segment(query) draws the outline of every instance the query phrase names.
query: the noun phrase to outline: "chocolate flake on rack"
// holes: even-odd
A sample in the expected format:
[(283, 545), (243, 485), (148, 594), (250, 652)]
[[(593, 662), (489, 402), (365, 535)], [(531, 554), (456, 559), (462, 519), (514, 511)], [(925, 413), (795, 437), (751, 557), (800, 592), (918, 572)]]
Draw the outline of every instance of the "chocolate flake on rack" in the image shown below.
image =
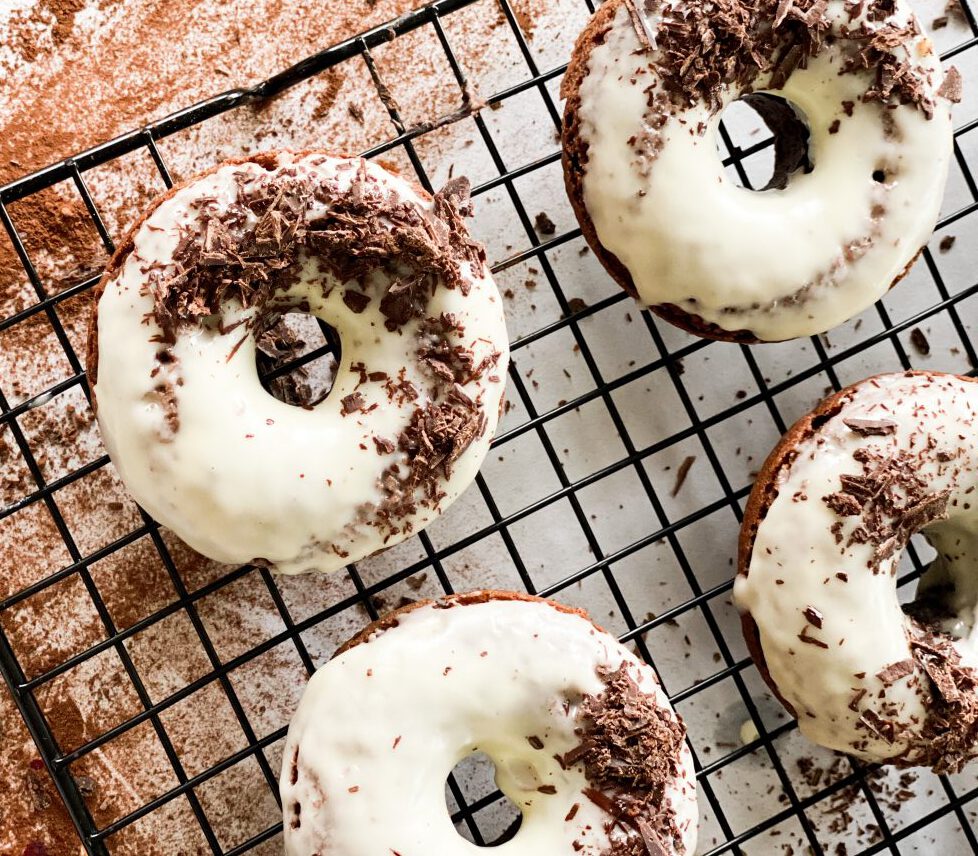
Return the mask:
[(961, 74), (956, 67), (950, 66), (946, 71), (941, 85), (937, 92), (938, 96), (942, 97), (953, 103), (959, 103), (962, 98), (963, 83)]
[(679, 774), (678, 762), (685, 737), (685, 729), (677, 718), (657, 705), (654, 695), (644, 693), (630, 675), (626, 663), (615, 670), (599, 666), (598, 674), (605, 686), (601, 694), (585, 696), (578, 709), (576, 734), (581, 741), (579, 745), (558, 759), (565, 768), (581, 763), (590, 786), (582, 793), (610, 816), (605, 831), (620, 830), (624, 835), (614, 837), (604, 856), (664, 856), (668, 851), (662, 842), (668, 842), (671, 848), (682, 848), (681, 834), (676, 825), (674, 812), (666, 796), (667, 787)]
[(930, 766), (936, 773), (957, 773), (970, 761), (978, 756), (978, 676), (973, 668), (962, 666), (960, 656), (950, 638), (915, 624), (910, 641), (914, 661), (927, 678), (931, 697), (921, 735), (926, 745), (907, 757), (910, 763)]

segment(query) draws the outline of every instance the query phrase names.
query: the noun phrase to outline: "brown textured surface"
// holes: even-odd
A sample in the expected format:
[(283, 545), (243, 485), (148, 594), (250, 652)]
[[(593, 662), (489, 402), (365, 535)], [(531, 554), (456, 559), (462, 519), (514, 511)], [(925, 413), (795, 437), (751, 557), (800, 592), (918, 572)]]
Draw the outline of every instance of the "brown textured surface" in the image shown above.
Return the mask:
[[(841, 413), (852, 396), (859, 388), (880, 376), (874, 376), (852, 385), (826, 398), (813, 410), (797, 421), (785, 434), (765, 462), (757, 476), (745, 509), (738, 547), (738, 575), (748, 576), (754, 542), (761, 522), (778, 494), (777, 481), (783, 469), (790, 466), (795, 458), (798, 446), (812, 437), (822, 424)], [(748, 611), (741, 614), (742, 627), (747, 647), (758, 670), (775, 695), (793, 716), (797, 715), (791, 704), (783, 698), (768, 669), (761, 644), (759, 628)], [(946, 373), (923, 371), (909, 371), (906, 376), (939, 377)], [(978, 382), (975, 378), (959, 376), (965, 380)]]
[[(638, 293), (630, 273), (617, 257), (602, 245), (584, 202), (583, 182), (588, 160), (588, 144), (581, 134), (580, 111), (580, 86), (588, 73), (591, 50), (604, 42), (618, 9), (627, 0), (608, 0), (598, 11), (579, 37), (561, 86), (561, 96), (566, 99), (562, 140), (563, 151), (562, 159), (566, 189), (584, 236), (596, 256), (615, 281), (633, 298), (638, 299)], [(746, 344), (762, 343), (750, 330), (728, 331), (672, 304), (662, 304), (648, 307), (659, 317), (690, 333), (709, 339)], [(890, 284), (890, 289), (906, 276), (920, 254), (922, 247), (902, 271)]]

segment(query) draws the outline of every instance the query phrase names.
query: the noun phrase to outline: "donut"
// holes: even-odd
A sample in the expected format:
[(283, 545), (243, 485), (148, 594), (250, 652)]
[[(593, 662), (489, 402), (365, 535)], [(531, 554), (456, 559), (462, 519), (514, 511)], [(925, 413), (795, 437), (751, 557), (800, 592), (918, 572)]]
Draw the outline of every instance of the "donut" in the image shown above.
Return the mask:
[[(483, 248), (469, 237), (461, 216), (469, 213), (468, 181), (456, 178), (434, 197), (375, 163), (316, 152), (273, 152), (224, 163), (173, 189), (154, 203), (125, 238), (101, 279), (89, 340), (88, 372), (99, 424), (112, 461), (132, 495), (153, 517), (202, 554), (226, 563), (254, 562), (284, 573), (333, 570), (401, 541), (442, 513), (474, 479), (497, 425), (508, 363), (508, 344), (501, 299), (487, 267)], [(335, 328), (342, 349), (330, 393), (314, 407), (299, 407), (276, 399), (262, 388), (256, 367), (257, 339), (288, 312), (308, 313)]]
[[(929, 766), (938, 773), (958, 771), (978, 754), (978, 653), (973, 644), (978, 584), (978, 382), (971, 378), (933, 372), (909, 372), (872, 377), (827, 399), (789, 431), (764, 465), (750, 496), (741, 535), (735, 593), (749, 649), (762, 675), (810, 740), (866, 760), (903, 766)], [(900, 606), (896, 584), (897, 565), (910, 537), (920, 532), (938, 554), (922, 572), (914, 602)]]
[[(566, 187), (586, 239), (609, 273), (627, 292), (668, 321), (702, 337), (738, 342), (777, 341), (826, 331), (867, 308), (906, 272), (931, 234), (937, 218), (952, 149), (951, 102), (960, 98), (961, 76), (954, 68), (942, 76), (939, 60), (905, 0), (764, 0), (751, 4), (738, 0), (607, 0), (581, 34), (561, 87), (564, 100), (563, 161)], [(753, 106), (775, 135), (775, 172), (764, 193), (747, 191), (726, 174), (717, 150), (721, 112), (738, 98)]]
[(456, 832), (445, 804), (445, 780), (459, 761), (480, 750), (495, 762), (497, 786), (522, 811), (522, 823), (505, 852), (530, 856), (629, 856), (694, 854), (697, 816), (694, 772), (683, 726), (650, 669), (580, 611), (517, 593), (480, 591), (410, 605), (373, 624), (343, 647), (311, 679), (291, 724), (284, 749), (281, 788), (287, 856), (398, 854), (404, 856), (472, 854), (472, 845)]

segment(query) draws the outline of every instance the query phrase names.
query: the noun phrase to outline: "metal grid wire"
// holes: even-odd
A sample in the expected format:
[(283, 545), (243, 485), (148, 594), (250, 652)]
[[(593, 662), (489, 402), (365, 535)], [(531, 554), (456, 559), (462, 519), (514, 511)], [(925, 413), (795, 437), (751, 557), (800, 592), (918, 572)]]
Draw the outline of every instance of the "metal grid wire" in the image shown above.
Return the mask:
[[(839, 350), (818, 336), (808, 342), (815, 358), (807, 367), (774, 381), (767, 379), (760, 351), (681, 337), (646, 312), (634, 314), (651, 344), (651, 358), (607, 380), (585, 331), (589, 320), (629, 300), (616, 291), (585, 307), (568, 297), (552, 259), (555, 249), (581, 240), (577, 228), (541, 236), (534, 227), (533, 209), (521, 194), (521, 180), (557, 163), (560, 151), (514, 167), (503, 154), (482, 113), (470, 114), (497, 174), (475, 187), (474, 198), (496, 191), (508, 199), (520, 222), (524, 244), (494, 266), (497, 273), (531, 262), (550, 288), (561, 317), (519, 335), (513, 344), (509, 396), (524, 418), (495, 439), (494, 454), (530, 435), (542, 446), (557, 486), (514, 507), (511, 497), (501, 504), (484, 472), (476, 485), (492, 522), (438, 547), (428, 532), (418, 536), (424, 557), (375, 582), (365, 581), (355, 565), (347, 570), (355, 592), (309, 617), (293, 618), (275, 577), (264, 569), (241, 568), (190, 592), (156, 524), (144, 515), (138, 529), (87, 556), (78, 548), (54, 498), (57, 492), (107, 465), (104, 456), (58, 479), (47, 482), (18, 420), (54, 396), (78, 386), (88, 395), (83, 367), (58, 316), (58, 305), (94, 286), (97, 276), (52, 295), (47, 292), (8, 210), (13, 203), (62, 182), (70, 182), (80, 195), (108, 253), (115, 248), (85, 179), (89, 170), (133, 152), (149, 153), (167, 187), (173, 183), (158, 141), (251, 102), (278, 94), (306, 79), (358, 58), (366, 65), (397, 134), (364, 154), (374, 158), (399, 149), (409, 160), (424, 187), (433, 189), (414, 142), (441, 122), (409, 126), (386, 88), (373, 53), (389, 42), (419, 29), (434, 35), (467, 105), (469, 89), (444, 21), (478, 0), (441, 0), (318, 54), (253, 88), (226, 93), (0, 188), (0, 217), (36, 293), (36, 303), (0, 321), (0, 334), (37, 316), (47, 317), (71, 367), (70, 376), (24, 402), (11, 406), (0, 377), (0, 427), (9, 426), (37, 488), (0, 512), (0, 521), (36, 503), (47, 507), (71, 557), (68, 566), (0, 601), (0, 617), (11, 614), (35, 596), (72, 577), (85, 587), (104, 630), (104, 639), (42, 674), (27, 677), (8, 636), (0, 629), (0, 669), (89, 854), (112, 853), (110, 837), (182, 797), (190, 804), (211, 853), (232, 855), (251, 851), (281, 835), (277, 823), (226, 850), (197, 792), (206, 782), (252, 758), (277, 801), (276, 774), (265, 751), (283, 738), (284, 727), (259, 737), (236, 693), (231, 673), (286, 641), (291, 643), (309, 674), (315, 661), (304, 640), (307, 631), (355, 607), (378, 618), (375, 596), (421, 572), (431, 573), (445, 593), (454, 589), (445, 561), (490, 537), (500, 538), (526, 591), (562, 599), (593, 579), (603, 580), (625, 627), (622, 637), (655, 665), (647, 640), (659, 630), (697, 612), (705, 638), (693, 642), (715, 651), (713, 672), (678, 690), (664, 682), (680, 712), (719, 685), (733, 686), (757, 732), (715, 758), (693, 744), (704, 815), (711, 817), (712, 837), (702, 836), (700, 852), (709, 854), (778, 852), (765, 834), (793, 822), (802, 844), (815, 854), (842, 853), (814, 827), (809, 811), (835, 795), (856, 793), (866, 801), (879, 833), (862, 853), (925, 852), (901, 849), (916, 833), (951, 819), (959, 826), (960, 852), (978, 852), (969, 812), (978, 788), (937, 778), (938, 800), (909, 822), (895, 823), (895, 809), (882, 804), (870, 783), (873, 769), (853, 761), (832, 782), (801, 789), (780, 752), (797, 725), (791, 720), (772, 724), (758, 706), (751, 664), (718, 615), (730, 596), (730, 577), (704, 583), (685, 534), (720, 511), (731, 511), (739, 522), (749, 487), (730, 475), (716, 433), (744, 431), (742, 416), (764, 410), (780, 433), (791, 421), (780, 410), (785, 394), (813, 380), (837, 389), (854, 378), (843, 368), (880, 345), (888, 350), (882, 361), (892, 369), (909, 368), (914, 361), (904, 342), (910, 329), (938, 318), (947, 321), (963, 373), (978, 365), (968, 320), (978, 317), (978, 284), (949, 287), (934, 254), (926, 249), (920, 263), (939, 299), (895, 322), (883, 304), (876, 307), (880, 323)], [(69, 769), (79, 760), (146, 724), (155, 731), (178, 785), (100, 829)], [(37, 693), (76, 666), (110, 650), (118, 656), (143, 709), (81, 746), (61, 749)], [(124, 630), (117, 628), (90, 570), (92, 564), (144, 537), (153, 539), (178, 598)], [(224, 691), (248, 745), (204, 771), (189, 774), (164, 725), (163, 714), (201, 688), (215, 683)], [(231, 659), (221, 659), (198, 612), (202, 599), (250, 574), (260, 575), (286, 629)], [(125, 642), (176, 613), (188, 616), (210, 663), (207, 673), (162, 700), (154, 700)], [(537, 512), (565, 502), (590, 554), (584, 568), (540, 586), (512, 530)], [(626, 472), (637, 479), (650, 504), (651, 520), (643, 536), (610, 550), (605, 548), (581, 495), (591, 486)], [(602, 406), (626, 453), (584, 475), (570, 475), (550, 431), (562, 415), (596, 404)], [(654, 544), (670, 551), (690, 594), (655, 616), (637, 614), (614, 568)], [(654, 481), (647, 464), (656, 454), (688, 441), (699, 442), (721, 495), (677, 516), (668, 501), (668, 488)], [(569, 339), (591, 378), (590, 388), (554, 406), (539, 407), (528, 379), (536, 345), (561, 334)], [(681, 427), (649, 442), (634, 438), (616, 395), (631, 384), (655, 376), (665, 382), (681, 405)], [(709, 415), (684, 372), (711, 350), (741, 356), (755, 387)], [(730, 818), (730, 803), (719, 792), (724, 773), (737, 778), (740, 760), (758, 756), (783, 794), (780, 807), (745, 824)], [(560, 108), (552, 94), (564, 68), (539, 69), (509, 0), (487, 0), (498, 4), (525, 64), (523, 79), (486, 99), (490, 109), (528, 93), (537, 93), (555, 129), (560, 126)], [(474, 797), (450, 778), (454, 822), (479, 845), (500, 835), (483, 821), (504, 798), (493, 788)], [(970, 199), (941, 220), (939, 231), (978, 212), (978, 189), (966, 156), (966, 138), (978, 125), (974, 120), (956, 129), (955, 159)], [(724, 126), (725, 163), (749, 188), (751, 158), (769, 152), (771, 139), (741, 146)], [(971, 35), (945, 54), (945, 62), (978, 49), (978, 23), (966, 8)], [(900, 585), (913, 587), (922, 565), (913, 547)], [(331, 341), (299, 359), (306, 364), (331, 352)], [(295, 366), (275, 368), (279, 376)]]

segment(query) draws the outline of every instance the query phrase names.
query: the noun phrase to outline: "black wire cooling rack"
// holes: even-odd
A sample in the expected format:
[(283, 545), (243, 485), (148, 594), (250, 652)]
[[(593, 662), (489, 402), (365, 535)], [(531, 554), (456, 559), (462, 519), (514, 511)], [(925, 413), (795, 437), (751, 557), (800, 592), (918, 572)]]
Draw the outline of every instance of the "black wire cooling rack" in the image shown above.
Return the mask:
[[(978, 853), (973, 824), (978, 781), (934, 777), (922, 809), (904, 798), (892, 805), (874, 785), (877, 770), (845, 759), (833, 777), (800, 784), (785, 747), (796, 732), (794, 721), (772, 718), (732, 620), (728, 533), (739, 523), (750, 483), (730, 465), (730, 437), (752, 434), (750, 415), (763, 414), (777, 435), (802, 411), (800, 390), (817, 387), (817, 396), (869, 373), (930, 365), (908, 343), (921, 326), (936, 324), (956, 371), (975, 373), (978, 287), (972, 278), (947, 283), (941, 253), (926, 250), (907, 288), (928, 296), (895, 317), (885, 300), (870, 312), (872, 323), (851, 325), (843, 347), (822, 336), (768, 350), (710, 343), (676, 333), (611, 288), (589, 305), (567, 293), (555, 254), (571, 248), (571, 258), (586, 258), (579, 229), (541, 229), (525, 181), (541, 171), (559, 168), (559, 148), (526, 163), (506, 154), (471, 91), (445, 22), (475, 2), (493, 3), (511, 32), (523, 66), (519, 81), (485, 99), (485, 108), (497, 109), (530, 93), (539, 98), (546, 121), (559, 129), (561, 111), (553, 93), (565, 67), (541, 68), (509, 0), (442, 0), (317, 54), (251, 89), (227, 92), (0, 188), (0, 217), (36, 294), (36, 302), (0, 321), (0, 335), (42, 315), (51, 326), (71, 368), (69, 377), (15, 405), (0, 376), (0, 429), (8, 427), (35, 483), (28, 494), (0, 509), (0, 522), (36, 504), (46, 506), (71, 558), (64, 567), (0, 601), (0, 619), (9, 618), (37, 596), (70, 578), (84, 586), (102, 628), (102, 640), (40, 674), (27, 674), (7, 632), (0, 628), (0, 669), (89, 854), (115, 853), (112, 836), (184, 799), (202, 833), (201, 853), (273, 852), (282, 828), (274, 822), (228, 845), (213, 812), (199, 795), (209, 782), (245, 762), (257, 762), (262, 786), (277, 800), (276, 774), (267, 751), (283, 739), (285, 726), (261, 734), (238, 697), (234, 674), (278, 645), (291, 644), (309, 674), (317, 661), (307, 643), (309, 631), (352, 609), (376, 619), (382, 593), (425, 573), (446, 593), (456, 587), (448, 562), (492, 538), (500, 543), (526, 591), (585, 603), (582, 588), (601, 582), (626, 641), (657, 667), (655, 634), (696, 615), (699, 636), (685, 642), (713, 653), (708, 674), (662, 676), (674, 703), (690, 723), (704, 820), (699, 853)], [(58, 314), (60, 305), (94, 286), (97, 275), (55, 293), (49, 290), (17, 231), (11, 205), (65, 181), (77, 190), (108, 253), (115, 246), (85, 177), (90, 170), (135, 152), (148, 153), (166, 186), (173, 184), (161, 141), (349, 62), (364, 62), (396, 135), (364, 153), (370, 158), (400, 151), (429, 191), (433, 183), (415, 146), (420, 137), (453, 121), (472, 121), (496, 174), (475, 186), (475, 200), (494, 194), (511, 204), (520, 238), (494, 267), (498, 274), (530, 265), (551, 292), (556, 312), (548, 322), (520, 328), (513, 343), (508, 395), (520, 417), (505, 424), (492, 456), (530, 438), (538, 444), (553, 473), (536, 475), (522, 497), (500, 497), (485, 469), (474, 487), (489, 518), (467, 534), (437, 545), (430, 532), (418, 535), (421, 556), (378, 579), (365, 579), (356, 566), (347, 569), (353, 592), (309, 615), (293, 616), (276, 578), (263, 569), (241, 567), (190, 591), (157, 524), (144, 515), (133, 531), (87, 555), (75, 541), (56, 500), (58, 492), (109, 464), (105, 456), (48, 481), (21, 424), (32, 410), (74, 387), (87, 392), (83, 365)], [(117, 655), (142, 707), (81, 746), (61, 747), (38, 696), (52, 681), (107, 651)], [(159, 742), (177, 784), (100, 828), (72, 765), (139, 728), (150, 728)], [(402, 116), (374, 59), (385, 44), (419, 31), (433, 38), (458, 84), (460, 110), (416, 125)], [(152, 539), (177, 598), (124, 629), (118, 628), (90, 568), (140, 538)], [(204, 769), (188, 770), (166, 727), (166, 713), (208, 685), (225, 694), (247, 744)], [(229, 658), (217, 650), (200, 615), (201, 601), (248, 576), (261, 579), (285, 629)], [(177, 614), (188, 617), (207, 657), (205, 673), (161, 699), (155, 699), (127, 644), (138, 634)], [(633, 479), (648, 502), (645, 530), (609, 547), (586, 500), (588, 490), (624, 475)], [(585, 552), (577, 567), (551, 568), (542, 582), (518, 529), (559, 502)], [(553, 435), (563, 416), (597, 406), (622, 452), (584, 472), (573, 472)], [(643, 612), (617, 571), (653, 546), (666, 552), (687, 593), (653, 614)], [(560, 336), (569, 344), (587, 380), (568, 400), (540, 403), (533, 378), (546, 342)], [(449, 803), (460, 831), (479, 845), (499, 839), (501, 794), (491, 787), (474, 796), (451, 778)], [(676, 511), (673, 473), (665, 477), (651, 466), (657, 455), (695, 443), (716, 492)], [(705, 747), (695, 732), (705, 697), (720, 686), (730, 691), (752, 726), (740, 740)], [(978, 189), (967, 158), (978, 119), (955, 129), (955, 179), (966, 195), (939, 223), (937, 237), (967, 226), (978, 210)], [(819, 808), (829, 803), (840, 813), (857, 800), (865, 806), (873, 834), (847, 850), (819, 825)], [(595, 342), (633, 317), (645, 349), (619, 371), (609, 371)], [(649, 394), (638, 413), (672, 409), (659, 436), (639, 437), (622, 393), (654, 380), (676, 406)], [(750, 188), (751, 159), (770, 150), (771, 139), (742, 143), (724, 127), (725, 163)], [(735, 360), (746, 385), (718, 405), (701, 391), (711, 355), (734, 377)], [(943, 58), (967, 66), (978, 56), (978, 26), (970, 9), (963, 9), (968, 31)], [(761, 804), (761, 792), (744, 763), (765, 770), (767, 789), (779, 791), (775, 808), (758, 809), (744, 821), (743, 803)], [(913, 547), (900, 585), (911, 591), (922, 563)], [(808, 353), (806, 366), (786, 372), (771, 369), (787, 354)], [(722, 513), (729, 521), (715, 542), (703, 527)], [(307, 364), (331, 352), (329, 341), (296, 361)], [(797, 851), (776, 836), (790, 826)], [(730, 789), (730, 782), (746, 776), (745, 792)], [(929, 829), (937, 829), (928, 846), (917, 839)], [(721, 572), (703, 567), (711, 553)], [(295, 368), (293, 363), (273, 369), (279, 376)]]

